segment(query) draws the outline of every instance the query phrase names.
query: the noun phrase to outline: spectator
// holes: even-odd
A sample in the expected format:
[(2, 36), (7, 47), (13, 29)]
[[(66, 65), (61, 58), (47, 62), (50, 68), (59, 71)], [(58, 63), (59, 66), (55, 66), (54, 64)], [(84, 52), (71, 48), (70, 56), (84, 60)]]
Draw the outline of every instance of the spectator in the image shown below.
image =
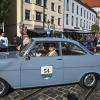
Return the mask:
[(0, 51), (2, 52), (6, 52), (8, 47), (8, 38), (6, 37), (4, 32), (3, 32), (0, 37)]

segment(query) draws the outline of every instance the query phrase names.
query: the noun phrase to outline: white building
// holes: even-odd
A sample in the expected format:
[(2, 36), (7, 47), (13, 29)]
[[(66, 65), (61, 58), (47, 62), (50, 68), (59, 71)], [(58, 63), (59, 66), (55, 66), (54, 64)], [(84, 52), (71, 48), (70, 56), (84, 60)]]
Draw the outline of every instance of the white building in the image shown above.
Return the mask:
[(44, 31), (49, 25), (50, 29), (51, 29), (55, 31), (63, 31), (63, 6), (64, 2), (63, 1), (65, 0), (8, 0), (11, 2), (9, 10), (9, 13), (7, 17), (6, 26), (6, 31), (5, 29), (6, 33), (10, 36), (8, 37), (12, 37), (14, 33), (15, 34), (19, 35), (22, 33), (20, 32), (23, 28), (22, 27), (23, 24), (27, 29), (28, 30), (29, 30), (35, 34), (36, 33), (44, 32)]
[(88, 7), (88, 6), (84, 4), (79, 0), (65, 0), (64, 7), (64, 31), (70, 31), (74, 30), (81, 31), (91, 31), (91, 26), (96, 23), (96, 12), (92, 9)]
[(97, 12), (97, 19), (96, 23), (100, 28), (100, 7), (94, 7), (96, 8), (92, 8)]

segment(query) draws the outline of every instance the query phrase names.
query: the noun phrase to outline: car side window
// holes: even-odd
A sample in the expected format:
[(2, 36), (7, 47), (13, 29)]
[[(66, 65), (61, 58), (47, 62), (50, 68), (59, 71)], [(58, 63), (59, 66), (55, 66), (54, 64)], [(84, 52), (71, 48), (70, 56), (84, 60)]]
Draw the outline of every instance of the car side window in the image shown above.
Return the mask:
[(86, 54), (84, 50), (78, 46), (72, 43), (68, 42), (62, 42), (62, 55), (82, 55)]
[(40, 56), (38, 57), (42, 57), (45, 56), (43, 57), (48, 56), (58, 56), (59, 54), (58, 43), (56, 42), (36, 42), (33, 49), (30, 50), (30, 54), (37, 57)]

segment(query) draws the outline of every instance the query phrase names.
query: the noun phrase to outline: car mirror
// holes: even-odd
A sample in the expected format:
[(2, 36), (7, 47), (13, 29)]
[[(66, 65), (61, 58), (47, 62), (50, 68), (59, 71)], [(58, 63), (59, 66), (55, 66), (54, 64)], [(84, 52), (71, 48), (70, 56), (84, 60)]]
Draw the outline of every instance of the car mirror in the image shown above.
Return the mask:
[(28, 55), (25, 57), (26, 60), (30, 60), (31, 57)]

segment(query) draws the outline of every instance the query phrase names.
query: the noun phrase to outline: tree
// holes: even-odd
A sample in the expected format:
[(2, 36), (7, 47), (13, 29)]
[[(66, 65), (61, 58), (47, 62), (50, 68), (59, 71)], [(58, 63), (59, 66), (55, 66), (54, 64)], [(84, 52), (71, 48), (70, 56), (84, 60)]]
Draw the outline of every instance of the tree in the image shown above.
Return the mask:
[(8, 8), (9, 4), (8, 0), (0, 0), (0, 23), (4, 22), (8, 12)]
[(94, 32), (98, 33), (100, 30), (99, 26), (95, 24), (91, 26), (91, 31)]

